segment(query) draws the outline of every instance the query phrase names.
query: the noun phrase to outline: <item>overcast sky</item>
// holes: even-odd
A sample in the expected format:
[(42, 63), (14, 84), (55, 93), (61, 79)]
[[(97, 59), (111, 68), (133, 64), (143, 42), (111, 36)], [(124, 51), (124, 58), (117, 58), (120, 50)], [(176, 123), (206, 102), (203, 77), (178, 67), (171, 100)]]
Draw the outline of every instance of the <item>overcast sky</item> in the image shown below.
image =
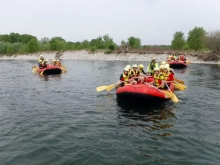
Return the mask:
[(123, 40), (127, 41), (128, 38), (132, 36), (140, 38), (143, 45), (170, 45), (173, 38), (173, 34), (177, 31), (183, 31), (186, 38), (188, 33), (188, 32), (196, 26), (198, 27), (202, 27), (207, 31), (220, 30), (220, 0), (0, 0), (0, 34), (8, 34), (12, 32), (23, 34), (30, 34), (35, 36), (39, 39), (46, 37), (50, 38), (52, 37), (59, 36), (63, 38), (67, 41), (80, 42), (86, 39), (90, 41), (92, 39), (107, 34), (118, 44)]

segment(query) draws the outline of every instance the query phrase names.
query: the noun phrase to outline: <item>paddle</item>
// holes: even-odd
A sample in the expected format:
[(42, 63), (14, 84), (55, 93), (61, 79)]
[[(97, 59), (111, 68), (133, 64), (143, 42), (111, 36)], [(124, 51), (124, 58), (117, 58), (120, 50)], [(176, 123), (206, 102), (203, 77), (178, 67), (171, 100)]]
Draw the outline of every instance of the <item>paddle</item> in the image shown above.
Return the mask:
[(162, 92), (166, 95), (172, 99), (172, 101), (176, 102), (180, 102), (179, 101), (175, 94), (171, 92), (171, 91), (169, 87), (168, 88), (170, 91), (166, 91), (162, 90), (159, 89), (154, 86), (147, 83), (146, 84), (148, 85), (155, 88), (161, 92)]
[(34, 73), (36, 73), (37, 69), (38, 68), (35, 68), (31, 71)]
[[(171, 90), (167, 84), (167, 83), (164, 84), (167, 86), (168, 89), (169, 89), (169, 91), (170, 92), (169, 95), (168, 95), (168, 91), (164, 91), (164, 93), (166, 93), (168, 96), (171, 96), (171, 98), (174, 102), (179, 102), (179, 100), (176, 95)], [(171, 94), (171, 95), (170, 95)]]
[(181, 84), (174, 84), (174, 87), (177, 89), (181, 90), (185, 90), (187, 87), (185, 85)]
[(187, 65), (188, 64), (191, 64), (191, 61), (190, 60), (186, 60)]
[(109, 86), (101, 86), (96, 88), (97, 92), (99, 92), (104, 90)]
[(105, 90), (109, 91), (115, 88), (115, 86), (122, 83), (123, 82), (125, 82), (123, 81), (121, 82), (120, 82), (106, 86), (101, 86), (96, 88), (97, 92), (99, 92)]
[(67, 70), (63, 68), (61, 68), (62, 72), (65, 73), (67, 72)]
[(175, 81), (181, 84), (184, 84), (184, 81), (176, 78), (174, 78)]
[(40, 75), (44, 75), (43, 74), (46, 68), (42, 71), (41, 71)]
[(107, 89), (107, 88), (111, 90), (112, 86), (113, 86), (114, 88), (115, 84), (110, 84), (112, 85), (105, 86), (101, 86), (96, 88), (96, 91), (99, 92)]

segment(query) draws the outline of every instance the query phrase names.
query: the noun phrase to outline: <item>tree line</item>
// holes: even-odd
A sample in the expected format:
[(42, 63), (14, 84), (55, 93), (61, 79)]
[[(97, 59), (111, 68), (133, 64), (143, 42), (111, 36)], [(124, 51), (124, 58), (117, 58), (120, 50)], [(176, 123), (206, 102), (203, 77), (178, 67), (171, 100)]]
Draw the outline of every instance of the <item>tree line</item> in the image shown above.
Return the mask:
[[(0, 35), (0, 54), (9, 54), (7, 55), (20, 54), (31, 53), (47, 51), (54, 51), (77, 50), (87, 50), (94, 51), (97, 49), (105, 49), (105, 53), (111, 53), (115, 48), (120, 47), (128, 47), (134, 49), (140, 49), (150, 47), (147, 45), (141, 45), (141, 39), (132, 36), (127, 39), (127, 41), (122, 40), (120, 45), (115, 44), (112, 38), (107, 34), (98, 37), (89, 41), (85, 40), (81, 42), (76, 42), (66, 41), (60, 37), (55, 37), (49, 38), (45, 37), (39, 40), (34, 36), (27, 34), (12, 33)], [(170, 46), (165, 46), (166, 48), (169, 47), (175, 50), (193, 50), (210, 49), (213, 53), (220, 54), (220, 31), (207, 32), (201, 27), (196, 27), (188, 32), (188, 37), (185, 39), (183, 32), (179, 31), (174, 33), (172, 41)]]
[(193, 50), (197, 51), (203, 49), (209, 49), (212, 53), (219, 54), (220, 54), (220, 32), (219, 30), (215, 31), (207, 32), (202, 28), (204, 27), (195, 27), (195, 28), (189, 31), (188, 34), (187, 38), (185, 40), (184, 33), (180, 31), (174, 33), (176, 34), (173, 35), (173, 39), (171, 42), (171, 48), (175, 50)]
[[(53, 37), (50, 39), (46, 37), (43, 38), (39, 40), (34, 36), (26, 34), (11, 33), (9, 34), (0, 35), (0, 54), (10, 54), (8, 55), (19, 54), (32, 53), (42, 51), (55, 51), (76, 50), (89, 50), (94, 51), (97, 49), (107, 49), (106, 53), (109, 53), (116, 48), (117, 45), (115, 43), (112, 38), (108, 35), (107, 34), (96, 38), (91, 40), (92, 41), (85, 40), (81, 42), (75, 42), (65, 41), (63, 38), (59, 37)], [(141, 46), (141, 41), (139, 38), (131, 37), (126, 41), (122, 41), (123, 46), (124, 45), (129, 45), (133, 48), (140, 48)]]

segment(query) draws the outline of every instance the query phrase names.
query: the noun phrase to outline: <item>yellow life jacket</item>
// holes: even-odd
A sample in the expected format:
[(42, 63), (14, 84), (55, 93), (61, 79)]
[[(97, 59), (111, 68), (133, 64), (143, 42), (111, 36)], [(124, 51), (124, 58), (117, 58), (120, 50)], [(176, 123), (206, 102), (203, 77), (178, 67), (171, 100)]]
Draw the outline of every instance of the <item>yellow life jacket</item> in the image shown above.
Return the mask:
[[(160, 86), (161, 85), (161, 81), (165, 79), (164, 78), (163, 74), (160, 73), (158, 76), (155, 74), (154, 75), (154, 83), (156, 87)], [(165, 86), (160, 87), (162, 88)]]
[(128, 82), (130, 75), (128, 74), (129, 75), (125, 75), (123, 72), (124, 83), (127, 84), (128, 84)]
[(140, 73), (143, 73), (143, 70), (145, 69), (139, 69)]
[(163, 72), (164, 80), (167, 80), (170, 74), (170, 71), (166, 72), (168, 73)]
[(135, 70), (137, 71), (132, 70), (132, 74), (137, 77), (139, 74), (140, 73), (138, 69)]

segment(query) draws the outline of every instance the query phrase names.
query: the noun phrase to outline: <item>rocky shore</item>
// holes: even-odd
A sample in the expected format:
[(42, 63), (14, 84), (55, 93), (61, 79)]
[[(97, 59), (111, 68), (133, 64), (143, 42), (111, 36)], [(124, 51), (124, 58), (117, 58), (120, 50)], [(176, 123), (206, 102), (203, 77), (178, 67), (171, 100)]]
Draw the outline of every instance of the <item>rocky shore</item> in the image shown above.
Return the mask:
[[(118, 53), (105, 54), (102, 52), (91, 53), (88, 51), (83, 50), (81, 51), (75, 51), (55, 52), (46, 52), (31, 54), (20, 55), (6, 56), (0, 56), (0, 59), (5, 59), (24, 60), (37, 60), (41, 54), (42, 55), (47, 59), (50, 60), (56, 57), (57, 57), (62, 60), (62, 59), (81, 60), (99, 60), (118, 61), (150, 61), (152, 57), (156, 58), (158, 62), (163, 61), (166, 59), (169, 54), (165, 53), (159, 54), (148, 54), (128, 53), (124, 53), (116, 54)], [(185, 55), (187, 59), (191, 61), (191, 63), (196, 63), (215, 64), (220, 64), (220, 61), (204, 61), (200, 59), (199, 59), (197, 55)]]

